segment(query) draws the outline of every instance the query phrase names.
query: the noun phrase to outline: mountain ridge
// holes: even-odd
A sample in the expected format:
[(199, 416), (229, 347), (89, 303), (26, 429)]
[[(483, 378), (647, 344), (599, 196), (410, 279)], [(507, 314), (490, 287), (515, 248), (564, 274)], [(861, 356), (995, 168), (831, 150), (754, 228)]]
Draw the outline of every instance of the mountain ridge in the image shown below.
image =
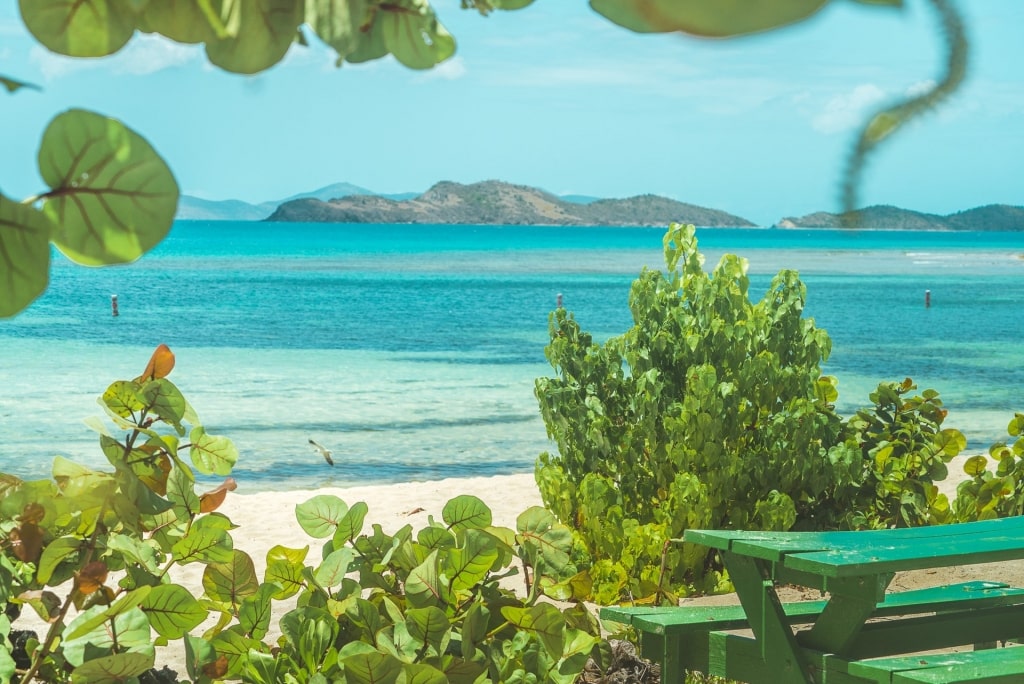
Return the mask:
[[(1000, 231), (1024, 231), (1024, 207), (1002, 204), (990, 204), (943, 215), (915, 211), (888, 205), (876, 205), (864, 208), (856, 212), (856, 226), (863, 229), (961, 231), (973, 230)], [(792, 228), (837, 228), (846, 226), (845, 215), (821, 211), (799, 217), (786, 217), (777, 222), (774, 227), (783, 229)]]
[[(561, 225), (665, 225), (672, 221), (685, 221), (704, 226), (755, 226), (751, 221), (735, 215), (650, 194), (621, 199), (612, 199), (576, 194), (557, 195), (540, 188), (495, 181), (467, 184), (442, 181), (421, 194), (413, 192), (383, 194), (344, 181), (277, 200), (254, 204), (236, 200), (209, 200), (182, 194), (176, 218), (186, 220), (235, 220), (252, 221), (271, 220), (320, 221), (455, 223)], [(859, 212), (858, 228), (883, 230), (994, 231), (1024, 231), (1024, 207), (1004, 204), (989, 204), (942, 215), (883, 205), (866, 207)], [(845, 226), (842, 214), (821, 211), (799, 216), (787, 216), (775, 222), (770, 228), (835, 228)]]
[(491, 180), (468, 184), (442, 180), (414, 199), (394, 200), (378, 196), (352, 195), (327, 201), (308, 198), (283, 203), (267, 220), (298, 222), (469, 224), (480, 225), (551, 225), (656, 226), (678, 221), (713, 227), (752, 227), (756, 225), (743, 217), (650, 194), (621, 199), (599, 199), (586, 203), (564, 199), (538, 188)]

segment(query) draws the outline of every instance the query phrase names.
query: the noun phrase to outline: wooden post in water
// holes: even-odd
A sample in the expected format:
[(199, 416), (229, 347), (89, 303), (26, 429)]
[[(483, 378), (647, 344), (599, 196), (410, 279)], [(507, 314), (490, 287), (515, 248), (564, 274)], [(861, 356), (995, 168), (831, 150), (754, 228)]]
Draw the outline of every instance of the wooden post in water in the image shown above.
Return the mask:
[(111, 297), (112, 316), (116, 318), (119, 314), (118, 309), (118, 294), (112, 294)]
[(930, 308), (930, 304), (931, 296), (930, 290), (926, 290), (925, 293), (925, 306), (926, 308)]

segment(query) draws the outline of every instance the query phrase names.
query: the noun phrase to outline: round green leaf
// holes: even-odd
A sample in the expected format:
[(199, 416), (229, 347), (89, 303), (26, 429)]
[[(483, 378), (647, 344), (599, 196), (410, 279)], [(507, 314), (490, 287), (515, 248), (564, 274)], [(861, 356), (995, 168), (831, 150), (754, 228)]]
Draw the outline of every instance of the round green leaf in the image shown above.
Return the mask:
[(350, 548), (342, 548), (330, 553), (316, 570), (314, 577), (321, 586), (328, 588), (332, 588), (341, 584), (349, 570), (354, 560), (354, 555)]
[(138, 19), (138, 28), (144, 32), (159, 33), (180, 43), (193, 44), (214, 40), (216, 34), (203, 10), (195, 0), (160, 0), (156, 2), (149, 2)]
[(425, 0), (411, 0), (412, 8), (401, 6), (391, 8), (383, 5), (379, 7), (377, 20), (380, 24), (386, 46), (399, 62), (410, 68), (419, 69), (428, 69), (452, 56), (455, 51), (455, 42), (453, 37), (438, 21), (433, 11)]
[(296, 518), (303, 530), (313, 538), (324, 538), (332, 536), (338, 524), (348, 511), (348, 505), (337, 496), (329, 495), (318, 495), (296, 506)]
[(146, 140), (116, 120), (83, 110), (70, 110), (54, 118), (44, 134), (39, 153), (40, 174), (51, 189), (44, 197), (43, 211), (57, 225), (52, 239), (68, 258), (87, 265), (131, 262), (160, 242), (171, 229), (180, 191), (171, 171)]
[(209, 564), (205, 569), (202, 580), (202, 584), (207, 596), (213, 600), (233, 605), (239, 604), (244, 598), (254, 595), (258, 591), (259, 586), (253, 561), (247, 553), (238, 549), (233, 549), (231, 559), (227, 562)]
[(492, 524), (492, 513), (485, 503), (480, 499), (471, 495), (462, 495), (448, 501), (442, 511), (442, 519), (448, 524), (449, 528), (456, 532), (466, 529), (480, 529)]
[(987, 459), (983, 456), (979, 455), (975, 455), (966, 460), (964, 464), (964, 473), (972, 477), (975, 477), (983, 473), (987, 467)]
[(703, 0), (589, 0), (592, 9), (625, 28), (638, 32), (670, 32), (679, 31), (695, 35), (711, 37), (728, 37), (767, 30), (805, 19), (819, 10), (829, 0), (720, 0), (714, 3)]
[(97, 57), (113, 54), (126, 44), (135, 31), (135, 14), (132, 0), (78, 0), (74, 2), (67, 0), (19, 0), (19, 8), (26, 27), (44, 46), (56, 53), (77, 57)]
[(367, 16), (368, 4), (366, 0), (307, 0), (305, 21), (322, 41), (334, 49), (342, 59), (357, 49), (362, 37), (361, 27)]
[(30, 206), (19, 204), (0, 195), (0, 317), (10, 317), (24, 309), (47, 288), (49, 275), (50, 255), (49, 240), (54, 227), (51, 221), (43, 214)]
[(134, 678), (154, 667), (155, 659), (155, 650), (149, 649), (143, 652), (131, 652), (119, 653), (90, 660), (75, 668), (72, 677), (72, 683), (103, 684), (119, 684)]
[(293, 0), (238, 0), (239, 22), (234, 36), (206, 42), (206, 52), (212, 63), (228, 71), (246, 74), (254, 74), (273, 66), (284, 57), (297, 34), (298, 28), (304, 19), (304, 3)]
[(216, 437), (208, 435), (202, 426), (196, 426), (190, 433), (191, 448), (190, 455), (194, 465), (202, 474), (225, 476), (229, 475), (238, 458), (238, 452), (233, 443), (227, 437)]
[(150, 624), (157, 633), (169, 639), (179, 639), (187, 632), (201, 623), (207, 616), (207, 612), (191, 594), (188, 590), (179, 585), (169, 584), (154, 587), (140, 605), (148, 617)]

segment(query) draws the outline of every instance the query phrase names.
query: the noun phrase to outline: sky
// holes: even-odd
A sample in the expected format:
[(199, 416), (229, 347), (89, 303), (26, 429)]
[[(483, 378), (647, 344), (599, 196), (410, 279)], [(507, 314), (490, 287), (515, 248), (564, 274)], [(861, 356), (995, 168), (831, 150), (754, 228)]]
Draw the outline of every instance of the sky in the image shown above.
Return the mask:
[[(673, 35), (635, 35), (591, 11), (585, 0), (540, 0), (523, 10), (482, 15), (459, 8), (459, 0), (435, 0), (438, 17), (458, 41), (456, 56), (431, 71), (410, 71), (391, 58), (335, 69), (333, 52), (321, 45), (293, 46), (283, 62), (256, 77), (228, 74), (210, 66), (201, 47), (180, 45), (156, 36), (139, 34), (117, 55), (95, 60), (72, 60), (47, 52), (25, 30), (14, 1), (0, 3), (0, 75), (38, 84), (43, 90), (0, 94), (0, 194), (19, 200), (46, 190), (36, 170), (36, 152), (46, 123), (67, 108), (85, 108), (119, 119), (148, 139), (170, 164), (183, 193), (209, 199), (274, 200), (345, 181), (382, 193), (422, 192), (441, 179), (467, 183), (493, 179), (540, 187), (554, 193), (614, 197), (652, 193), (737, 214), (761, 225), (819, 210), (838, 210), (839, 180), (857, 128), (869, 111), (932, 82), (941, 71), (942, 51), (934, 15), (924, 0), (907, 0), (902, 10), (835, 0), (808, 22), (760, 35), (720, 41)], [(1024, 205), (1024, 45), (1024, 1), (986, 0), (957, 3), (966, 16), (971, 43), (968, 82), (946, 106), (904, 129), (872, 157), (862, 189), (862, 205), (889, 204), (940, 215), (991, 203)]]

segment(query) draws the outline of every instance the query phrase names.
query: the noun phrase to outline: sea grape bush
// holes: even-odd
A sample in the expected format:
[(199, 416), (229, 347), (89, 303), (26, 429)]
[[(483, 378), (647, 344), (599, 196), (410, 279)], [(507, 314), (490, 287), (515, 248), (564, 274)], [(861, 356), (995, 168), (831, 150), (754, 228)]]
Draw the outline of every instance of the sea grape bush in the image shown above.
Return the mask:
[[(235, 485), (233, 479), (197, 495), (195, 472), (227, 477), (239, 455), (229, 440), (208, 434), (179, 390), (166, 377), (175, 363), (173, 353), (161, 344), (140, 378), (112, 383), (100, 401), (120, 435), (95, 420), (102, 449), (114, 471), (98, 471), (57, 456), (51, 480), (25, 481), (0, 473), (0, 675), (0, 682), (137, 682), (153, 675), (157, 646), (177, 642), (185, 653), (188, 682), (235, 680), (262, 683), (381, 682), (528, 682), (570, 684), (593, 655), (600, 662), (608, 651), (594, 617), (577, 601), (591, 589), (569, 561), (573, 534), (544, 509), (535, 506), (519, 516), (516, 530), (494, 526), (486, 504), (472, 496), (455, 497), (416, 535), (409, 526), (389, 535), (378, 524), (363, 532), (368, 506), (361, 502), (348, 506), (335, 496), (318, 496), (296, 507), (297, 521), (313, 538), (325, 539), (320, 558), (308, 560), (310, 546), (270, 548), (263, 578), (258, 578), (252, 556), (234, 546), (230, 531), (236, 526), (218, 509)], [(174, 565), (202, 564), (202, 597), (170, 579)], [(50, 626), (44, 636), (28, 633), (19, 622), (23, 610), (33, 610)], [(280, 618), (278, 638), (270, 639), (274, 603), (288, 600), (295, 606)], [(525, 590), (517, 593), (500, 585), (522, 569)], [(558, 609), (545, 596), (570, 602)]]
[[(831, 350), (828, 335), (802, 316), (806, 290), (793, 271), (780, 272), (759, 304), (750, 302), (746, 260), (727, 254), (710, 275), (704, 271), (693, 227), (673, 224), (664, 238), (668, 274), (645, 269), (632, 286), (629, 302), (635, 324), (625, 333), (598, 346), (563, 309), (553, 313), (547, 356), (559, 377), (538, 379), (536, 392), (549, 435), (558, 445), (558, 454), (541, 454), (536, 475), (546, 507), (577, 530), (580, 544), (594, 561), (595, 598), (600, 601), (656, 595), (660, 582), (660, 558), (665, 541), (692, 527), (753, 527), (784, 530), (812, 514), (815, 499), (835, 485), (827, 451), (841, 441), (842, 422), (829, 402), (835, 396), (834, 379), (821, 375), (820, 364)], [(703, 549), (686, 546), (671, 549), (667, 565), (672, 585), (695, 584), (707, 591), (719, 582)]]
[(602, 604), (621, 600), (672, 601), (677, 592), (708, 592), (729, 586), (706, 548), (668, 542), (690, 527), (780, 530), (879, 527), (950, 521), (950, 505), (932, 483), (946, 476), (945, 464), (965, 446), (960, 432), (940, 428), (945, 413), (934, 390), (908, 398), (913, 382), (883, 383), (870, 397), (873, 405), (846, 421), (834, 411), (838, 382), (820, 371), (832, 348), (828, 334), (802, 315), (807, 291), (794, 271), (780, 271), (759, 303), (750, 302), (746, 260), (726, 254), (711, 274), (704, 271), (693, 227), (673, 224), (664, 239), (667, 274), (645, 269), (632, 286), (629, 302), (635, 324), (625, 333), (597, 345), (562, 308), (551, 314), (547, 355), (557, 377), (537, 379), (535, 391), (548, 434), (557, 445), (558, 454), (540, 454), (535, 473), (545, 505), (576, 532), (575, 561), (589, 577), (595, 600)]
[[(876, 529), (894, 526), (915, 526), (953, 522), (954, 517), (950, 503), (934, 483), (948, 477), (947, 463), (966, 447), (966, 439), (958, 430), (941, 427), (947, 413), (937, 392), (928, 388), (921, 395), (905, 396), (916, 387), (910, 378), (898, 383), (882, 383), (868, 396), (874, 407), (860, 410), (845, 423), (845, 444), (852, 456), (845, 464), (853, 471), (843, 474), (842, 481), (847, 482), (848, 499), (838, 492), (833, 508), (842, 512), (838, 526), (855, 529)], [(837, 448), (831, 457), (838, 466), (842, 458), (842, 449)]]
[(26, 481), (0, 473), (0, 600), (6, 616), (0, 630), (8, 634), (24, 609), (32, 609), (50, 626), (44, 636), (27, 639), (23, 667), (16, 665), (8, 639), (0, 650), (0, 681), (94, 682), (129, 681), (154, 667), (156, 643), (179, 638), (206, 618), (207, 610), (187, 589), (167, 579), (172, 566), (194, 563), (212, 567), (232, 559), (231, 521), (216, 511), (233, 485), (231, 478), (207, 493), (195, 494), (195, 473), (228, 476), (238, 454), (230, 440), (208, 434), (179, 390), (166, 377), (175, 364), (172, 352), (161, 344), (138, 379), (111, 383), (100, 402), (121, 435), (112, 432), (100, 421), (95, 421), (101, 449), (114, 471), (97, 471), (59, 456), (53, 461), (53, 479)]
[[(958, 522), (1020, 515), (1024, 514), (1024, 413), (1016, 413), (1007, 426), (1008, 437), (1012, 438), (1012, 443), (998, 442), (989, 447), (989, 457), (977, 455), (967, 459), (963, 469), (970, 478), (959, 484), (953, 506), (952, 516)], [(989, 458), (996, 462), (995, 472), (988, 469)]]

